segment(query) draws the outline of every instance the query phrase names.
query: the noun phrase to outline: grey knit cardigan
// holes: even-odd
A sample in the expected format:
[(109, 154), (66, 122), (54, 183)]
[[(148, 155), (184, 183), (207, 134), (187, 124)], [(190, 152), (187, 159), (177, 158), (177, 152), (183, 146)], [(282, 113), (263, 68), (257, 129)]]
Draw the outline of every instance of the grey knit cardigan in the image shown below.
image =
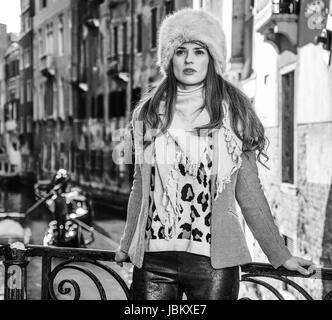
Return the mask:
[[(256, 153), (252, 151), (242, 154), (242, 166), (231, 176), (231, 180), (216, 201), (212, 198), (211, 233), (211, 245), (210, 254), (212, 267), (216, 269), (242, 265), (252, 261), (236, 210), (236, 199), (240, 207), (242, 214), (251, 231), (274, 268), (281, 266), (291, 255), (278, 231), (273, 219), (269, 205), (262, 189), (257, 166)], [(148, 208), (151, 172), (152, 165), (145, 160), (150, 156), (145, 154), (143, 159), (135, 163), (134, 179), (128, 203), (126, 225), (120, 243), (119, 249), (129, 254), (131, 261), (136, 267), (142, 268), (145, 249), (145, 231), (148, 215)], [(142, 126), (137, 125), (137, 110), (133, 115), (132, 125), (134, 142), (130, 138), (125, 139), (125, 152), (128, 161), (133, 142), (136, 148), (137, 143), (141, 143), (143, 135)], [(213, 166), (217, 165), (217, 148), (214, 148)], [(216, 175), (212, 175), (212, 196), (215, 192), (215, 183)]]

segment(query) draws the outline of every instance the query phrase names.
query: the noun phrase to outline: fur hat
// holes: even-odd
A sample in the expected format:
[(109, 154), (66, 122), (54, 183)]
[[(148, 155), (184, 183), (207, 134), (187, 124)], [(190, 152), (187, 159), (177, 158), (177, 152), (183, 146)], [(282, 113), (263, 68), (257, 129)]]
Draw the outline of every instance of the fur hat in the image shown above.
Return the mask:
[(198, 9), (186, 8), (178, 11), (171, 15), (168, 15), (163, 21), (159, 29), (158, 50), (158, 65), (163, 73), (165, 74), (167, 69), (176, 49), (185, 42), (198, 41), (204, 43), (207, 47), (211, 55), (214, 59), (216, 72), (220, 75), (223, 75), (226, 65), (226, 57), (227, 53), (225, 36), (221, 25), (217, 17), (203, 9)]

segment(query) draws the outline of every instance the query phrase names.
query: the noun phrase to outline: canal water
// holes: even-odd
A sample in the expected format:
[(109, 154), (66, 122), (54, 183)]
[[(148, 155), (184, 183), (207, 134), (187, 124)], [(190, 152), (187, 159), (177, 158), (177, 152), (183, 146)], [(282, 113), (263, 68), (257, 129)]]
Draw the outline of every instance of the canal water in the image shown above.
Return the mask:
[[(112, 209), (94, 206), (95, 218), (94, 217), (95, 229), (94, 235), (96, 240), (88, 247), (92, 249), (110, 250), (115, 251), (117, 247), (125, 225), (125, 217)], [(18, 212), (23, 213), (31, 206), (35, 203), (33, 190), (22, 186), (16, 188), (0, 186), (0, 212)], [(27, 224), (31, 231), (31, 235), (30, 244), (41, 245), (48, 224), (51, 219), (51, 215), (44, 205), (42, 205), (30, 214)], [(40, 299), (41, 277), (41, 262), (39, 258), (32, 258), (28, 266), (28, 299)], [(102, 275), (101, 283), (105, 277), (106, 288), (109, 292), (108, 298), (113, 299), (125, 299), (124, 294), (116, 282), (106, 279), (106, 275)], [(132, 272), (132, 265), (126, 263), (122, 269), (117, 265), (113, 263), (108, 265), (113, 268), (125, 281), (129, 287), (131, 282)], [(98, 299), (98, 295), (96, 291), (91, 289), (84, 279), (77, 280), (83, 282), (83, 286), (87, 286), (86, 290), (81, 288), (83, 294), (82, 299)], [(0, 300), (3, 293), (3, 266), (0, 261)], [(61, 296), (60, 299), (71, 299), (70, 294), (65, 297)], [(77, 275), (70, 275), (73, 279)]]

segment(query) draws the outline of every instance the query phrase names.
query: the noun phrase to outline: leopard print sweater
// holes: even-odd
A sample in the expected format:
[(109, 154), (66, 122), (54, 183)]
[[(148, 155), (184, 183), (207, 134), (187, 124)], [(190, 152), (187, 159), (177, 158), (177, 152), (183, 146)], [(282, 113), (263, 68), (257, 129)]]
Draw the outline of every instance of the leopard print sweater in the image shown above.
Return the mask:
[(149, 214), (147, 222), (145, 235), (147, 252), (174, 251), (183, 251), (206, 256), (210, 256), (211, 233), (210, 229), (211, 217), (211, 178), (213, 144), (209, 143), (204, 150), (199, 169), (196, 176), (192, 176), (187, 173), (181, 163), (178, 164), (180, 175), (178, 192), (180, 193), (179, 200), (180, 213), (176, 227), (175, 235), (171, 240), (166, 240), (163, 226), (156, 210), (153, 198), (155, 173), (156, 173), (155, 167), (152, 165), (149, 201)]

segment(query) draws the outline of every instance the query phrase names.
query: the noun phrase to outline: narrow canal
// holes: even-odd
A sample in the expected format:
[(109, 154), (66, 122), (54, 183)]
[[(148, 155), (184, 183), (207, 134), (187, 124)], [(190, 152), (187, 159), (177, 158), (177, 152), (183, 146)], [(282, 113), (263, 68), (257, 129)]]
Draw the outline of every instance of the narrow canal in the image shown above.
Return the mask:
[[(96, 229), (94, 233), (95, 238), (94, 242), (89, 245), (89, 248), (115, 251), (120, 239), (125, 223), (125, 218), (122, 214), (111, 209), (101, 207), (94, 205), (95, 218), (94, 221)], [(10, 188), (0, 186), (0, 212), (24, 212), (35, 203), (33, 191), (26, 187)], [(28, 222), (28, 226), (31, 231), (31, 235), (30, 244), (41, 245), (48, 223), (51, 219), (51, 215), (43, 204), (30, 215)], [(31, 300), (40, 299), (41, 277), (41, 261), (38, 257), (30, 260), (28, 268), (28, 298)], [(108, 298), (113, 299), (125, 299), (124, 293), (113, 279), (106, 279), (106, 275), (101, 275), (101, 283), (105, 283), (104, 287), (106, 291), (109, 291)], [(82, 277), (77, 279), (81, 286), (82, 295), (81, 299), (98, 299), (98, 295), (92, 284), (89, 284), (87, 280)], [(132, 265), (126, 264), (121, 268), (113, 263), (108, 265), (111, 267), (124, 279), (128, 286), (130, 285), (132, 272)], [(0, 261), (0, 299), (3, 299), (3, 266)], [(58, 297), (62, 299), (70, 299), (73, 297), (70, 295)], [(78, 275), (69, 275), (74, 278)]]

